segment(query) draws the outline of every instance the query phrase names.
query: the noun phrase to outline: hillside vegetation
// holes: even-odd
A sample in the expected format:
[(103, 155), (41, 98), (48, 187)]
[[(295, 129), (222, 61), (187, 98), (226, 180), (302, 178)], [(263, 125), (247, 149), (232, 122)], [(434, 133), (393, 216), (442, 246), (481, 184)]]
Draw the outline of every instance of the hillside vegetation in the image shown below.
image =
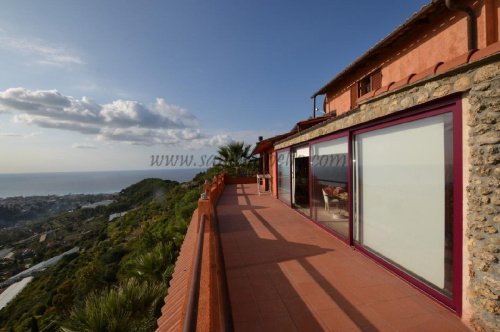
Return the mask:
[[(154, 179), (146, 179), (121, 191), (116, 201), (110, 205), (91, 209), (79, 209), (61, 214), (47, 222), (45, 229), (57, 229), (65, 234), (65, 245), (46, 252), (40, 261), (75, 246), (80, 247), (80, 253), (68, 255), (56, 264), (35, 276), (34, 280), (6, 307), (0, 311), (0, 331), (107, 331), (150, 331), (154, 329), (179, 250), (201, 191), (201, 186), (204, 181), (213, 177), (218, 170), (213, 169), (205, 173), (198, 174), (193, 181), (181, 184), (174, 181)], [(109, 222), (109, 214), (126, 212), (128, 213)]]

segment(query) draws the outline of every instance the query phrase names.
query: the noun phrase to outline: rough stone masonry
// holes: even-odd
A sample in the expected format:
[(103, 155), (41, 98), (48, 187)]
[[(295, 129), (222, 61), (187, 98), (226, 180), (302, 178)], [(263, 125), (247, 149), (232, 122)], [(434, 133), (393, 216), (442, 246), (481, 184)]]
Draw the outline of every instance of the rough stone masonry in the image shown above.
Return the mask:
[(469, 182), (466, 189), (468, 205), (467, 222), (467, 247), (470, 258), (469, 268), (470, 284), (468, 291), (468, 296), (473, 308), (472, 324), (479, 331), (498, 331), (500, 327), (500, 269), (499, 262), (500, 240), (499, 232), (500, 218), (500, 168), (499, 164), (500, 158), (500, 63), (497, 62), (480, 68), (473, 73), (472, 80), (472, 86), (468, 95), (469, 102), (471, 106), (468, 115), (469, 136), (468, 143), (470, 149)]

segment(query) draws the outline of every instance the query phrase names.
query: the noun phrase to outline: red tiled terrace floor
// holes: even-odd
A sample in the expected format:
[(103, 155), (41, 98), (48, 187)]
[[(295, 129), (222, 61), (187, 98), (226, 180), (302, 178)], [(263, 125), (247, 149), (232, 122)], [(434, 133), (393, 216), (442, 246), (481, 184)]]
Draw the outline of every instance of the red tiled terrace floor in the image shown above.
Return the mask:
[(468, 331), (459, 318), (396, 276), (363, 255), (349, 247), (298, 213), (271, 196), (257, 194), (255, 185), (240, 185), (227, 185), (217, 207), (223, 252), (225, 261), (231, 307), (236, 331), (437, 331)]

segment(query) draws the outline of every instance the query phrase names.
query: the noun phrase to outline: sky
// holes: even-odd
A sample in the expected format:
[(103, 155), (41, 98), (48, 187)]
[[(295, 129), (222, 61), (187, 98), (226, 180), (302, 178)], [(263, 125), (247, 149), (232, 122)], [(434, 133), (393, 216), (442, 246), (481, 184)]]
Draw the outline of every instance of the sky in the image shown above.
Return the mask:
[(59, 0), (15, 0), (0, 3), (0, 173), (123, 170), (150, 169), (153, 155), (192, 155), (198, 165), (216, 152), (218, 146), (237, 140), (253, 145), (259, 136), (268, 137), (289, 131), (295, 123), (312, 115), (312, 94), (427, 3), (427, 0), (354, 1), (226, 0), (131, 0), (127, 1)]

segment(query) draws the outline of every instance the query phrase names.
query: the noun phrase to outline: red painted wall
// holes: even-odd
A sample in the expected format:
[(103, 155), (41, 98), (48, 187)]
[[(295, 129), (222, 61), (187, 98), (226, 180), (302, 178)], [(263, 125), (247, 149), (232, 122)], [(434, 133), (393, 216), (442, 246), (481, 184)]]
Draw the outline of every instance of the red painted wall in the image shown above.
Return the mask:
[(497, 23), (499, 23), (500, 13), (500, 0), (496, 0), (496, 1), (495, 5), (497, 10), (496, 11), (496, 23), (495, 21), (497, 28), (497, 42), (500, 37), (500, 24)]
[(334, 97), (331, 101), (326, 103), (326, 107), (327, 107), (326, 111), (329, 112), (336, 110), (337, 114), (338, 115), (339, 115), (346, 112), (350, 109), (350, 90), (347, 90), (343, 92), (338, 96)]
[[(440, 18), (434, 18), (431, 24), (422, 25), (422, 27), (413, 31), (381, 53), (378, 61), (373, 61), (361, 71), (354, 72), (350, 77), (346, 77), (346, 81), (327, 93), (325, 103), (325, 110), (328, 112), (336, 110), (338, 115), (349, 111), (351, 107), (349, 86), (364, 77), (378, 68), (382, 68), (382, 87), (406, 78), (410, 75), (420, 73), (440, 62), (446, 62), (468, 52), (467, 19), (462, 11), (445, 11), (447, 15)], [(498, 23), (498, 18), (500, 14), (500, 0), (473, 1), (478, 17), (478, 49), (483, 48), (497, 41), (500, 34), (500, 27)]]
[(277, 175), (277, 171), (276, 154), (274, 150), (269, 154), (270, 175), (272, 176), (272, 186), (271, 190), (274, 197), (278, 197), (277, 190), (278, 184)]

